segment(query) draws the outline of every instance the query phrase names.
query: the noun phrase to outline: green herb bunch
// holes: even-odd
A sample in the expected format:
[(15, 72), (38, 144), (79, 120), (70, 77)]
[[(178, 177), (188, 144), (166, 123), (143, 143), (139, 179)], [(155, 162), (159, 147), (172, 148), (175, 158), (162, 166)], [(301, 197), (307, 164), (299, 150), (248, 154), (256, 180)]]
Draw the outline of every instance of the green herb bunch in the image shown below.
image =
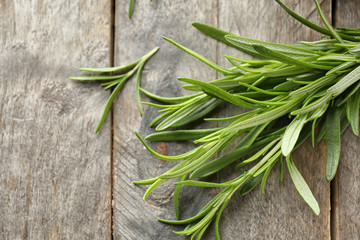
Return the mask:
[[(359, 135), (360, 77), (360, 29), (333, 28), (325, 18), (317, 1), (315, 1), (320, 16), (327, 28), (321, 27), (299, 16), (279, 0), (276, 1), (292, 16), (305, 25), (329, 37), (313, 42), (301, 42), (297, 44), (278, 44), (251, 39), (233, 35), (225, 31), (200, 23), (192, 25), (205, 34), (251, 55), (261, 58), (260, 60), (250, 60), (225, 55), (234, 67), (227, 69), (214, 63), (195, 52), (167, 38), (164, 39), (200, 60), (225, 76), (208, 82), (185, 78), (178, 79), (188, 84), (185, 89), (199, 92), (189, 96), (172, 98), (161, 97), (140, 88), (143, 93), (165, 104), (145, 103), (160, 108), (159, 115), (149, 124), (159, 131), (146, 137), (147, 141), (172, 141), (193, 140), (198, 146), (186, 153), (175, 156), (164, 156), (152, 150), (140, 136), (136, 133), (146, 148), (156, 157), (168, 161), (180, 161), (175, 167), (152, 179), (134, 182), (139, 185), (150, 185), (144, 195), (144, 201), (153, 190), (169, 179), (177, 179), (174, 195), (174, 206), (177, 220), (158, 219), (164, 223), (187, 225), (184, 230), (174, 233), (184, 235), (192, 235), (192, 238), (200, 239), (212, 221), (214, 221), (216, 237), (220, 240), (219, 229), (219, 222), (221, 215), (234, 193), (239, 190), (243, 196), (251, 191), (256, 185), (261, 184), (261, 191), (264, 190), (266, 180), (271, 170), (277, 162), (280, 166), (282, 179), (284, 159), (296, 189), (317, 216), (320, 212), (319, 206), (311, 191), (292, 160), (292, 152), (308, 138), (312, 138), (313, 146), (325, 136), (327, 161), (326, 166), (326, 178), (329, 182), (335, 175), (340, 157), (340, 136), (349, 123), (355, 135)], [(183, 220), (179, 219), (179, 196), (182, 185), (222, 188), (220, 192), (211, 200), (193, 217)], [(252, 110), (239, 115), (222, 118), (205, 118), (204, 121), (219, 122), (230, 122), (226, 127), (196, 130), (182, 130), (162, 131), (172, 127), (179, 127), (203, 118), (223, 102)], [(236, 178), (227, 182), (217, 183), (197, 180), (214, 174), (237, 160), (236, 169), (252, 163), (251, 167)], [(230, 151), (219, 157), (214, 156), (227, 149)], [(240, 141), (230, 150), (235, 140)], [(319, 127), (317, 137), (314, 130)]]

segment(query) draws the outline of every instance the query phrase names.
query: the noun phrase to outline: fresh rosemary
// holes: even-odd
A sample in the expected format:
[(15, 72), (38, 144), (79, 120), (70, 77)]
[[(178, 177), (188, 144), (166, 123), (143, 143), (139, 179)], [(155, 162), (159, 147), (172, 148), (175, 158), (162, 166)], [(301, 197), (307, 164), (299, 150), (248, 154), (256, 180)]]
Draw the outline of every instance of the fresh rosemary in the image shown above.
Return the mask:
[[(263, 192), (268, 175), (276, 163), (282, 164), (284, 158), (295, 188), (317, 216), (320, 212), (320, 208), (310, 189), (293, 162), (291, 153), (310, 136), (314, 147), (316, 141), (326, 138), (326, 178), (329, 182), (335, 175), (340, 158), (341, 134), (349, 123), (355, 135), (359, 135), (360, 77), (360, 29), (333, 29), (324, 16), (317, 1), (315, 3), (321, 18), (327, 28), (323, 28), (299, 16), (279, 0), (276, 1), (293, 17), (305, 25), (329, 37), (313, 42), (303, 42), (289, 45), (266, 42), (233, 35), (225, 31), (200, 23), (192, 25), (205, 34), (249, 54), (262, 58), (258, 60), (251, 60), (228, 56), (224, 56), (233, 64), (232, 68), (224, 68), (212, 62), (201, 55), (167, 38), (164, 39), (198, 59), (225, 76), (208, 82), (185, 78), (178, 79), (188, 84), (183, 87), (188, 90), (200, 92), (186, 97), (168, 98), (155, 95), (143, 89), (140, 90), (150, 97), (165, 104), (144, 103), (159, 108), (160, 115), (151, 122), (149, 126), (156, 126), (156, 130), (162, 132), (151, 134), (145, 138), (150, 141), (170, 141), (193, 140), (198, 146), (186, 153), (175, 156), (164, 156), (151, 149), (138, 133), (135, 133), (147, 149), (158, 158), (170, 161), (182, 160), (179, 164), (155, 178), (134, 182), (139, 185), (150, 185), (144, 195), (145, 201), (153, 190), (169, 179), (178, 179), (174, 195), (174, 204), (177, 220), (158, 219), (164, 223), (188, 225), (183, 231), (174, 232), (178, 234), (187, 235), (200, 239), (211, 222), (214, 221), (216, 237), (220, 240), (219, 229), (220, 216), (234, 193), (238, 190), (244, 195), (251, 191), (255, 186), (261, 183), (261, 192)], [(183, 185), (202, 187), (217, 187), (223, 189), (193, 217), (183, 220), (179, 219), (178, 201), (180, 190)], [(223, 102), (225, 102), (253, 110), (239, 115), (222, 118), (205, 118), (204, 121), (221, 122), (230, 122), (227, 126), (212, 129), (163, 131), (170, 127), (180, 127), (204, 117)], [(202, 181), (198, 179), (214, 174), (235, 161), (239, 161), (236, 168), (252, 163), (256, 164), (233, 180), (220, 183)], [(241, 139), (239, 143), (227, 153), (219, 157), (215, 156), (229, 147), (237, 139)], [(319, 133), (315, 137), (315, 127), (320, 127)]]
[[(187, 84), (183, 88), (197, 92), (189, 96), (171, 98), (159, 96), (140, 88), (140, 78), (144, 63), (159, 49), (156, 48), (140, 59), (125, 66), (110, 68), (84, 68), (80, 70), (107, 74), (94, 76), (72, 77), (71, 79), (79, 81), (106, 81), (101, 84), (105, 89), (115, 87), (110, 96), (96, 131), (98, 132), (105, 120), (115, 98), (126, 81), (137, 71), (136, 90), (136, 99), (142, 115), (140, 92), (164, 104), (146, 102), (145, 104), (159, 108), (160, 115), (150, 123), (150, 127), (156, 126), (157, 133), (151, 134), (144, 139), (137, 133), (136, 134), (149, 152), (158, 158), (169, 161), (181, 161), (173, 168), (154, 178), (135, 182), (138, 185), (150, 185), (143, 197), (145, 201), (153, 190), (169, 179), (177, 179), (174, 195), (174, 207), (177, 220), (158, 220), (170, 224), (186, 225), (185, 229), (174, 233), (184, 235), (192, 235), (192, 238), (200, 239), (212, 221), (214, 221), (216, 238), (220, 240), (219, 223), (221, 215), (234, 193), (239, 190), (241, 195), (248, 194), (258, 183), (263, 193), (267, 178), (274, 165), (278, 163), (280, 167), (280, 181), (283, 177), (283, 161), (284, 157), (292, 180), (296, 189), (316, 215), (320, 215), (320, 208), (311, 191), (292, 160), (292, 152), (311, 136), (313, 146), (325, 136), (327, 162), (326, 163), (326, 180), (331, 181), (336, 173), (340, 158), (341, 134), (349, 124), (355, 135), (359, 136), (360, 78), (360, 29), (339, 28), (335, 30), (323, 15), (318, 2), (314, 0), (319, 14), (326, 27), (319, 26), (300, 16), (289, 8), (280, 0), (276, 0), (283, 9), (294, 18), (314, 30), (327, 36), (328, 38), (312, 42), (300, 42), (296, 44), (279, 44), (241, 37), (203, 23), (194, 23), (193, 26), (208, 36), (261, 59), (254, 60), (225, 56), (233, 66), (229, 69), (220, 66), (188, 48), (168, 38), (164, 39), (219, 72), (223, 77), (207, 82), (186, 78), (178, 78)], [(214, 187), (221, 188), (220, 192), (211, 200), (193, 217), (181, 221), (178, 207), (180, 191), (183, 185), (202, 187)], [(174, 141), (193, 140), (197, 146), (190, 151), (176, 156), (167, 156), (159, 154), (148, 146), (145, 141)], [(237, 161), (236, 169), (252, 163), (250, 168), (232, 180), (220, 183), (198, 180), (211, 175)], [(252, 110), (238, 115), (221, 118), (203, 118), (224, 102), (246, 108)], [(211, 122), (230, 122), (225, 126), (217, 128), (191, 130), (183, 129), (164, 131), (169, 128), (185, 126), (200, 119)], [(236, 140), (237, 144), (225, 154), (215, 157), (219, 153), (229, 148)], [(130, 0), (129, 9), (129, 18), (133, 13), (134, 0)], [(121, 72), (116, 75), (108, 75), (114, 72)], [(317, 137), (314, 130), (319, 127)]]

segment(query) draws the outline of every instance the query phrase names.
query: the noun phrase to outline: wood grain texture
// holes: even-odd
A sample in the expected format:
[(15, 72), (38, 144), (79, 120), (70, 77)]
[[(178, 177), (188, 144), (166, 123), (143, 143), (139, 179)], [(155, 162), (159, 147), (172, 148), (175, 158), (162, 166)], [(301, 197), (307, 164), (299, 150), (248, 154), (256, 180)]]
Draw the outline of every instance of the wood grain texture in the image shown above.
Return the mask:
[(0, 239), (111, 239), (111, 226), (110, 215), (111, 211), (110, 164), (110, 130), (108, 122), (99, 134), (95, 136), (94, 132), (107, 96), (98, 85), (80, 84), (70, 81), (68, 76), (80, 74), (76, 69), (81, 66), (106, 66), (110, 64), (110, 0), (94, 1), (63, 1), (41, 0), (22, 1), (18, 0), (10, 1), (0, 1), (0, 48), (0, 181)]
[[(336, 231), (333, 233), (337, 235), (332, 238), (336, 240), (345, 239), (349, 239), (360, 240), (360, 215), (359, 211), (360, 207), (360, 161), (359, 152), (360, 138), (355, 136), (349, 128), (343, 135), (341, 139), (342, 143), (342, 148), (340, 161), (337, 175), (338, 187), (338, 192), (333, 192), (336, 194), (338, 202), (334, 202), (334, 207), (337, 208), (338, 216), (333, 216), (338, 218), (332, 227)], [(336, 27), (360, 28), (360, 16), (359, 14), (360, 4), (359, 0), (348, 1), (344, 0), (337, 0), (334, 18)]]
[[(330, 191), (329, 184), (325, 179), (325, 150), (323, 142), (314, 149), (308, 141), (293, 154), (295, 164), (305, 179), (318, 202), (321, 210), (320, 216), (316, 216), (297, 192), (286, 168), (283, 182), (279, 181), (278, 163), (275, 165), (267, 180), (264, 193), (260, 194), (260, 187), (255, 188), (251, 193), (243, 197), (235, 194), (223, 215), (222, 224), (222, 234), (225, 239), (239, 239), (245, 237), (248, 239), (330, 239)], [(233, 1), (219, 1), (219, 18), (218, 23), (220, 28), (245, 37), (280, 43), (294, 43), (301, 40), (319, 40), (320, 35), (297, 22), (288, 15), (282, 8), (272, 1)], [(313, 1), (284, 1), (287, 5), (301, 15), (314, 22), (321, 23)], [(219, 65), (231, 66), (222, 56), (226, 54), (242, 57), (250, 57), (245, 54), (221, 44), (218, 51)], [(330, 18), (331, 10), (331, 1), (322, 1), (322, 8), (326, 16)], [(226, 109), (223, 114), (227, 117), (242, 110), (235, 107)], [(220, 179), (232, 173), (233, 169), (220, 173)], [(233, 178), (241, 173), (233, 174)]]
[[(211, 59), (216, 60), (216, 42), (202, 35), (190, 26), (193, 21), (209, 22), (214, 25), (216, 18), (216, 1), (193, 1), (189, 5), (180, 0), (173, 1), (136, 1), (135, 11), (131, 20), (128, 19), (126, 14), (128, 1), (119, 1), (116, 8), (115, 65), (120, 65), (134, 60), (146, 53), (156, 46), (161, 46), (159, 51), (145, 66), (142, 78), (142, 86), (154, 93), (165, 96), (180, 96), (186, 93), (182, 89), (176, 77), (183, 76), (204, 80), (215, 79), (215, 71), (210, 70), (201, 62), (186, 54), (169, 43), (161, 39), (161, 36), (165, 36), (193, 49)], [(158, 113), (156, 108), (144, 106), (144, 114), (141, 118), (137, 109), (134, 93), (134, 84), (133, 80), (127, 83), (116, 102), (114, 113), (114, 150), (115, 172), (114, 199), (114, 239), (185, 239), (185, 237), (175, 235), (172, 231), (183, 227), (175, 227), (158, 222), (155, 218), (159, 217), (171, 219), (175, 218), (172, 202), (173, 182), (169, 182), (163, 185), (150, 196), (146, 202), (142, 202), (142, 197), (145, 192), (146, 187), (135, 186), (131, 181), (152, 178), (164, 172), (176, 163), (159, 160), (149, 154), (136, 137), (133, 131), (138, 131), (143, 137), (155, 131), (147, 126)], [(211, 191), (200, 191), (194, 188), (188, 188), (180, 201), (181, 217), (188, 217), (194, 214), (206, 200), (205, 196), (211, 194)], [(151, 147), (169, 155), (174, 155), (190, 150), (193, 145), (189, 143), (150, 143)]]

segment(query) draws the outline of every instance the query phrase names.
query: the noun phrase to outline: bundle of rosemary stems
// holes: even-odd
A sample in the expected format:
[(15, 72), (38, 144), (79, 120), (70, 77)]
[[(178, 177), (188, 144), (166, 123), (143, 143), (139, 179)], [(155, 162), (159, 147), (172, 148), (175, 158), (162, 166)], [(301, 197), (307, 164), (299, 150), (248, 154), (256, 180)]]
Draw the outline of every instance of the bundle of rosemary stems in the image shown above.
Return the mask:
[[(219, 221), (222, 213), (234, 193), (239, 190), (242, 195), (246, 194), (261, 182), (261, 192), (264, 188), (266, 180), (273, 166), (277, 163), (282, 167), (284, 157), (291, 177), (297, 190), (317, 216), (320, 212), (320, 207), (294, 163), (290, 154), (310, 136), (313, 144), (325, 137), (327, 158), (326, 167), (326, 178), (329, 182), (335, 175), (340, 157), (340, 136), (344, 129), (350, 124), (355, 135), (359, 134), (360, 80), (360, 29), (352, 29), (344, 28), (334, 29), (324, 16), (317, 1), (314, 1), (326, 28), (317, 25), (298, 15), (287, 7), (281, 0), (276, 0), (290, 15), (305, 25), (328, 37), (314, 42), (303, 42), (285, 45), (261, 41), (233, 35), (225, 31), (200, 23), (192, 25), (205, 34), (249, 54), (260, 58), (260, 60), (250, 60), (225, 55), (234, 67), (228, 69), (215, 64), (197, 53), (167, 38), (163, 38), (225, 76), (209, 82), (186, 78), (178, 79), (188, 84), (185, 89), (199, 92), (189, 96), (172, 98), (158, 96), (140, 88), (137, 80), (137, 99), (140, 104), (140, 91), (163, 104), (145, 103), (159, 108), (160, 115), (149, 124), (156, 127), (157, 132), (146, 137), (147, 141), (172, 141), (193, 140), (198, 146), (186, 153), (175, 156), (161, 155), (150, 148), (140, 135), (136, 133), (146, 148), (157, 158), (170, 161), (182, 160), (179, 164), (157, 177), (134, 183), (140, 185), (150, 185), (144, 195), (144, 201), (153, 190), (169, 179), (177, 179), (174, 195), (174, 204), (177, 220), (158, 219), (164, 223), (188, 225), (185, 229), (174, 233), (195, 237), (199, 240), (214, 219), (216, 236), (219, 240)], [(182, 185), (222, 188), (220, 192), (211, 200), (193, 217), (179, 221), (178, 200)], [(204, 121), (221, 122), (231, 122), (225, 127), (196, 130), (182, 130), (162, 131), (171, 127), (179, 127), (203, 118), (223, 102), (252, 110), (235, 116), (223, 118), (205, 118)], [(118, 84), (111, 95), (103, 116), (102, 123), (115, 97), (124, 81), (137, 70), (139, 81), (143, 64), (154, 52), (129, 65), (123, 67), (90, 71), (106, 72), (129, 69), (129, 72), (122, 75), (98, 76), (71, 78), (75, 80), (112, 80), (104, 85), (110, 87)], [(212, 175), (237, 160), (236, 169), (252, 162), (253, 166), (234, 179), (223, 183), (205, 182), (197, 179)], [(234, 141), (241, 139), (230, 151), (216, 158), (213, 157), (233, 145)], [(316, 137), (315, 127), (320, 127)]]

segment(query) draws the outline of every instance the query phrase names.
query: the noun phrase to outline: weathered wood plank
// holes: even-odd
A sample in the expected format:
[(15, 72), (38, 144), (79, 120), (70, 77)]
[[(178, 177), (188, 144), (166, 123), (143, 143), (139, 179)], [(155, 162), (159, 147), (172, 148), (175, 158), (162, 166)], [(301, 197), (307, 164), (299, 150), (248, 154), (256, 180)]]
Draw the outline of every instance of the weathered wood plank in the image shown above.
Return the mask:
[(111, 21), (109, 0), (93, 1), (63, 1), (39, 0), (23, 1), (0, 1), (0, 42), (1, 46), (0, 57), (0, 193), (0, 239), (111, 239), (111, 225), (110, 150), (110, 128), (108, 122), (99, 135), (93, 134), (107, 96), (98, 85), (84, 85), (72, 82), (67, 77), (80, 73), (76, 69), (81, 66), (108, 66), (110, 62), (110, 33)]
[[(222, 224), (222, 234), (225, 239), (240, 239), (246, 235), (246, 239), (330, 239), (330, 198), (329, 185), (325, 179), (325, 164), (324, 143), (320, 143), (314, 151), (308, 141), (293, 155), (295, 163), (309, 185), (319, 203), (321, 210), (321, 215), (317, 217), (303, 200), (294, 187), (287, 170), (284, 170), (284, 181), (279, 183), (279, 173), (278, 168), (276, 164), (266, 183), (264, 194), (260, 194), (260, 188), (258, 187), (245, 197), (235, 195), (223, 215)], [(320, 35), (298, 23), (289, 16), (274, 1), (219, 1), (219, 18), (218, 23), (220, 28), (242, 36), (280, 43), (292, 43), (302, 40), (317, 40)], [(321, 22), (313, 1), (285, 1), (286, 4), (300, 14), (317, 23)], [(219, 65), (231, 66), (222, 55), (227, 54), (241, 57), (248, 56), (221, 44), (219, 48)], [(322, 1), (322, 8), (328, 18), (331, 13), (331, 1)], [(227, 116), (239, 112), (239, 108), (229, 108), (223, 114)], [(230, 170), (220, 174), (220, 178), (227, 176), (234, 171)], [(232, 177), (238, 176), (233, 173)]]
[[(142, 86), (152, 92), (165, 96), (179, 96), (185, 93), (176, 78), (180, 76), (184, 76), (204, 80), (215, 79), (215, 71), (211, 71), (202, 63), (161, 39), (161, 36), (166, 36), (184, 45), (189, 47), (211, 59), (216, 60), (216, 42), (204, 36), (190, 26), (193, 21), (207, 22), (215, 25), (216, 15), (216, 1), (194, 1), (187, 3), (181, 0), (170, 1), (136, 1), (135, 11), (131, 21), (127, 17), (127, 7), (128, 1), (118, 1), (116, 8), (116, 38), (115, 64), (120, 65), (134, 60), (146, 53), (156, 46), (161, 46), (159, 51), (145, 66), (142, 79)], [(175, 163), (161, 161), (151, 156), (136, 137), (133, 131), (138, 131), (143, 136), (155, 131), (147, 126), (157, 114), (157, 109), (144, 106), (144, 116), (140, 118), (135, 101), (133, 82), (129, 82), (125, 87), (116, 101), (114, 113), (114, 150), (115, 172), (114, 199), (114, 239), (185, 239), (171, 232), (182, 228), (159, 223), (155, 218), (159, 217), (175, 219), (172, 203), (172, 197), (173, 183), (165, 184), (152, 194), (146, 202), (141, 201), (146, 188), (133, 185), (131, 181), (155, 177), (170, 168)], [(206, 200), (197, 188), (188, 188), (180, 201), (182, 217), (189, 217), (202, 207)], [(178, 154), (190, 150), (193, 145), (188, 143), (155, 144), (152, 147), (170, 155)], [(207, 188), (205, 195), (211, 194)]]
[[(342, 141), (342, 152), (336, 181), (334, 185), (338, 191), (334, 191), (334, 202), (333, 207), (337, 210), (338, 216), (335, 215), (337, 221), (333, 221), (334, 234), (333, 239), (360, 239), (360, 216), (359, 212), (360, 206), (360, 161), (359, 152), (360, 138), (355, 136), (349, 127), (341, 139)], [(334, 19), (336, 27), (341, 27), (360, 28), (360, 16), (359, 14), (360, 4), (359, 0), (348, 1), (342, 0), (337, 0)]]

